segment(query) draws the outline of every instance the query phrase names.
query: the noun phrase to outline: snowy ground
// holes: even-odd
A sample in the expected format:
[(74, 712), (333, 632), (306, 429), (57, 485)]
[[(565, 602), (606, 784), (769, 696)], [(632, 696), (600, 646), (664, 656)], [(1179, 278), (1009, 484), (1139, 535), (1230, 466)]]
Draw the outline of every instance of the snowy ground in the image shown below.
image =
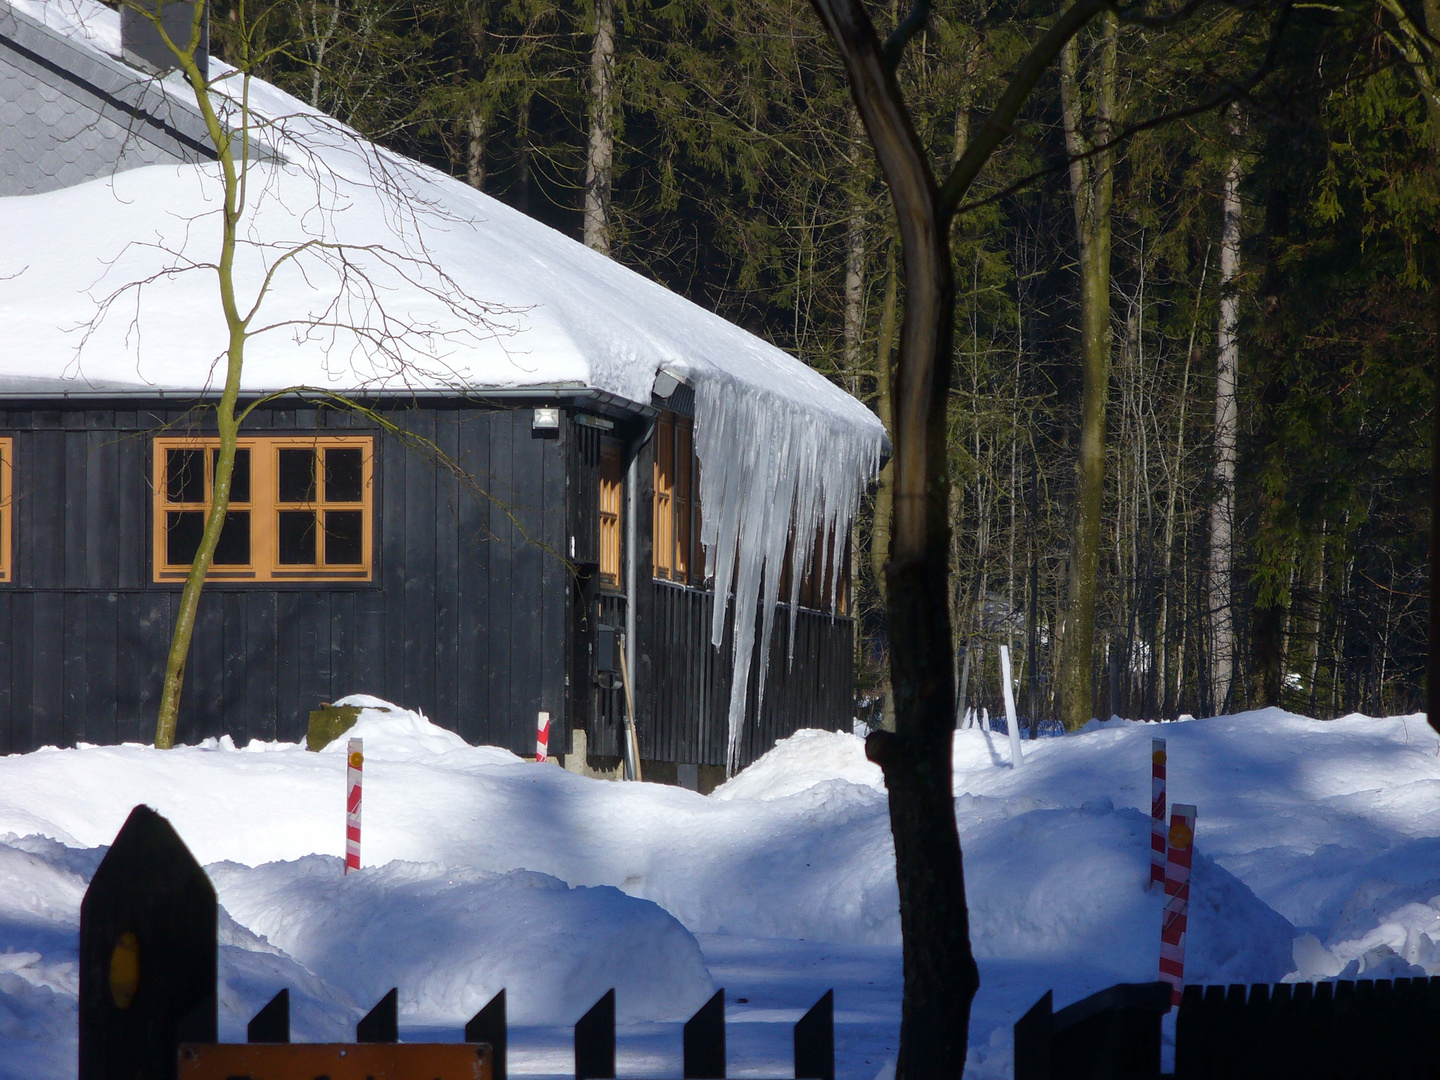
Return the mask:
[[(342, 877), (344, 754), (288, 744), (212, 744), (159, 753), (141, 746), (47, 750), (0, 759), (0, 1077), (57, 1078), (74, 1075), (78, 905), (88, 879), (132, 805), (143, 801), (168, 817), (212, 876), (221, 902), (221, 1037), (241, 1039), (245, 1022), (281, 985), (290, 987), (297, 1038), (344, 1038), (363, 1009), (398, 984), (403, 1036), (448, 1039), (498, 987), (509, 987), (514, 1073), (565, 1076), (572, 1066), (569, 1025), (611, 984), (617, 988), (622, 1076), (679, 1074), (681, 1022), (719, 986), (726, 988), (731, 1076), (787, 1074), (790, 1025), (828, 987), (836, 988), (838, 1075), (870, 1080), (893, 1058), (899, 1009), (899, 930), (884, 791), (857, 738), (813, 731), (796, 735), (709, 798), (668, 786), (593, 781), (465, 743), (411, 714), (366, 712), (356, 733), (366, 739), (364, 871)], [(1008, 1077), (1011, 1023), (1048, 988), (1060, 1006), (1112, 983), (1155, 977), (1160, 899), (1146, 892), (1150, 737), (1168, 738), (1170, 799), (1200, 806), (1187, 976), (1201, 982), (1440, 972), (1440, 743), (1421, 717), (1319, 721), (1271, 711), (1160, 726), (1112, 722), (1073, 736), (1027, 743), (1024, 767), (1012, 769), (1006, 739), (976, 730), (956, 733), (955, 786), (982, 987), (974, 1007), (969, 1076)]]

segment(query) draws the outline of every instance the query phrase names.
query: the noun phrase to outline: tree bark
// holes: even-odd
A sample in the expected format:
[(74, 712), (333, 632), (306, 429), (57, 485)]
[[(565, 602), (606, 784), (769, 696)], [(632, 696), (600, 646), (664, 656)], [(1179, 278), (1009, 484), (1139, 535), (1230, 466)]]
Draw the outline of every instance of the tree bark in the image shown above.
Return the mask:
[[(1217, 366), (1214, 439), (1215, 449), (1214, 476), (1215, 493), (1210, 510), (1208, 604), (1212, 629), (1211, 660), (1212, 696), (1216, 713), (1223, 713), (1229, 700), (1234, 672), (1235, 638), (1233, 608), (1233, 504), (1237, 453), (1238, 419), (1236, 396), (1238, 365), (1239, 299), (1235, 284), (1239, 266), (1242, 218), (1239, 189), (1242, 178), (1241, 158), (1236, 147), (1228, 160), (1222, 191), (1222, 225), (1220, 249), (1220, 299), (1217, 338)], [(1239, 107), (1230, 106), (1231, 135), (1239, 140)]]
[[(465, 116), (466, 182), (477, 190), (483, 190), (486, 178), (485, 147), (489, 124), (489, 113), (478, 99), (471, 102)], [(484, 78), (484, 60), (485, 26), (481, 8), (472, 11), (470, 29), (470, 53), (467, 64), (471, 93), (477, 95)]]
[[(247, 335), (247, 319), (241, 314), (235, 291), (234, 268), (239, 223), (243, 209), (244, 171), (247, 167), (248, 116), (241, 112), (239, 133), (225, 128), (214, 107), (207, 81), (196, 61), (204, 5), (197, 5), (188, 47), (165, 39), (190, 84), (220, 166), (224, 195), (221, 245), (216, 266), (220, 303), (228, 334), (225, 383), (215, 412), (221, 448), (213, 471), (211, 500), (200, 544), (183, 587), (168, 654), (155, 735), (156, 748), (172, 749), (178, 725), (179, 705), (199, 601), (228, 510), (239, 423), (236, 412)], [(154, 18), (159, 28), (158, 15), (143, 7), (134, 8)]]
[[(882, 48), (861, 0), (812, 0), (845, 65), (850, 88), (891, 195), (901, 241), (905, 302), (893, 383), (894, 509), (886, 594), (897, 730), (870, 733), (866, 754), (881, 767), (888, 793), (903, 939), (904, 990), (896, 1080), (960, 1080), (964, 1070), (971, 1003), (980, 981), (970, 942), (962, 858), (954, 810), (951, 753), (955, 688), (950, 658), (947, 418), (955, 298), (950, 246), (951, 218), (979, 171), (1010, 131), (1022, 107), (1064, 43), (1101, 10), (1101, 0), (1080, 0), (1062, 14), (1018, 64), (1004, 93), (956, 166), (939, 189), (893, 74), (903, 40)], [(916, 30), (924, 19), (906, 21)]]
[(862, 182), (861, 161), (863, 130), (859, 117), (855, 114), (851, 123), (850, 176), (856, 188), (850, 200), (850, 215), (846, 235), (846, 263), (843, 336), (845, 378), (852, 395), (858, 391), (858, 376), (860, 372), (865, 320), (864, 287), (865, 245), (865, 208), (860, 186)]
[(1095, 75), (1095, 138), (1084, 137), (1082, 91), (1076, 42), (1072, 37), (1061, 54), (1062, 103), (1079, 251), (1082, 390), (1074, 536), (1060, 677), (1062, 720), (1068, 730), (1077, 730), (1091, 718), (1094, 703), (1092, 690), (1096, 600), (1105, 474), (1105, 447), (1111, 347), (1110, 308), (1111, 224), (1114, 152), (1106, 149), (1086, 159), (1078, 156), (1109, 140), (1114, 116), (1118, 22), (1112, 12), (1101, 16), (1102, 38), (1099, 63)]
[(614, 149), (614, 87), (615, 27), (614, 0), (596, 0), (595, 9), (596, 22), (591, 54), (590, 125), (586, 171), (583, 235), (585, 245), (608, 256), (611, 249), (612, 229), (610, 216)]

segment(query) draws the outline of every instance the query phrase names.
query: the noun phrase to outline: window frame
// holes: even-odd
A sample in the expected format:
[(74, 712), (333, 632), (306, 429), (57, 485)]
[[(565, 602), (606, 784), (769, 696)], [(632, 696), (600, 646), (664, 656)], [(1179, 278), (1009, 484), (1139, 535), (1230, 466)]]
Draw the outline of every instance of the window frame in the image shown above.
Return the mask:
[[(231, 508), (250, 512), (250, 563), (242, 565), (211, 566), (205, 581), (215, 584), (260, 584), (271, 585), (325, 583), (369, 584), (374, 582), (376, 501), (374, 436), (369, 434), (325, 435), (253, 435), (239, 436), (236, 447), (250, 450), (250, 500)], [(167, 512), (210, 511), (212, 488), (213, 451), (221, 445), (217, 436), (155, 436), (152, 440), (151, 580), (156, 584), (180, 584), (189, 576), (190, 564), (172, 564), (167, 561)], [(279, 514), (283, 511), (313, 511), (322, 530), (326, 511), (361, 511), (361, 562), (342, 564), (283, 564), (279, 562)], [(361, 449), (361, 498), (358, 502), (326, 499), (323, 455), (331, 449)], [(203, 503), (169, 501), (167, 471), (169, 450), (201, 450), (205, 470)], [(310, 448), (316, 452), (313, 499), (298, 502), (281, 502), (279, 487), (280, 450)], [(316, 535), (316, 556), (323, 559), (323, 537)]]
[(13, 499), (14, 437), (0, 437), (0, 584), (9, 583), (13, 580), (13, 561), (14, 547), (13, 543), (14, 503)]
[(652, 578), (703, 590), (707, 581), (704, 551), (700, 539), (701, 505), (699, 495), (700, 464), (694, 446), (692, 417), (666, 410), (657, 417), (652, 442), (654, 456), (652, 514)]
[[(624, 450), (618, 441), (602, 438), (597, 483), (598, 579), (602, 587), (612, 591), (623, 591), (625, 500), (626, 471)], [(614, 510), (606, 508), (613, 502)]]

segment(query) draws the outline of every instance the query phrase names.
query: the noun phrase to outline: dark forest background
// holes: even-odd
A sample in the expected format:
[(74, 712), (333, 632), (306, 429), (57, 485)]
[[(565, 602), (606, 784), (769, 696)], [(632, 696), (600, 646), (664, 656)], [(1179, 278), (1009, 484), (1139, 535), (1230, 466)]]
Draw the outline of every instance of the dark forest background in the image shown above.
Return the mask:
[[(1072, 565), (1080, 391), (1076, 190), (1066, 148), (1096, 144), (1203, 96), (1224, 70), (1271, 70), (1235, 107), (1197, 112), (1127, 136), (1114, 156), (1105, 495), (1093, 661), (1093, 714), (1153, 718), (1275, 704), (1320, 717), (1423, 708), (1436, 204), (1434, 131), (1426, 104), (1424, 14), (1389, 0), (1366, 7), (1295, 9), (1281, 47), (1252, 7), (1224, 7), (1165, 32), (1136, 26), (1087, 31), (1071, 59), (1068, 107), (1059, 70), (1048, 76), (955, 226), (959, 293), (950, 434), (956, 665), (968, 703), (998, 711), (997, 644), (1011, 646), (1022, 715), (1059, 718), (1055, 687)], [(463, 179), (789, 350), (885, 414), (897, 307), (897, 245), (889, 209), (832, 48), (806, 0), (606, 0), (566, 5), (537, 0), (288, 0), (248, 10), (270, 52), (257, 72), (383, 143)], [(938, 168), (958, 156), (1018, 56), (1059, 8), (1017, 0), (941, 2), (898, 73)], [(883, 697), (886, 639), (878, 590), (888, 494), (882, 482), (852, 537), (862, 707)], [(1230, 414), (1220, 344), (1229, 317), (1237, 375)], [(215, 51), (226, 57), (235, 4), (214, 5)], [(895, 10), (874, 5), (877, 22), (894, 23)], [(1223, 452), (1233, 429), (1233, 483)], [(1085, 104), (1110, 94), (1110, 114)]]

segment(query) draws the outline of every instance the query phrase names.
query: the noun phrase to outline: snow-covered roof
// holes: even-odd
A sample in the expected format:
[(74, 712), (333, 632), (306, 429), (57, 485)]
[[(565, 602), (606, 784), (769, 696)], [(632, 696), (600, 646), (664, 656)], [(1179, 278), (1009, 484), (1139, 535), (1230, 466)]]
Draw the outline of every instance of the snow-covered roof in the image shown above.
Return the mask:
[[(251, 393), (300, 388), (341, 393), (479, 392), (500, 388), (589, 389), (647, 406), (661, 371), (691, 384), (696, 396), (695, 449), (701, 463), (702, 532), (719, 595), (752, 612), (765, 589), (762, 643), (768, 642), (787, 543), (793, 537), (792, 603), (817, 530), (843, 539), (886, 447), (883, 425), (862, 403), (775, 346), (450, 176), (375, 146), (342, 124), (261, 80), (248, 81), (212, 58), (209, 74), (237, 126), (242, 92), (266, 153), (250, 170), (234, 271), (241, 313), (253, 310), (241, 387)], [(217, 163), (146, 164), (58, 190), (0, 200), (0, 396), (90, 392), (197, 394), (219, 391), (228, 337), (214, 267), (219, 255), (224, 199)], [(119, 14), (93, 0), (0, 0), (0, 34), (7, 10), (104, 62), (113, 77), (120, 52)], [(732, 748), (743, 711), (755, 620), (736, 619)], [(178, 72), (158, 81), (132, 68), (148, 94), (194, 112), (192, 92)], [(726, 604), (717, 604), (712, 639), (722, 641)]]
[[(308, 242), (346, 246), (347, 281), (333, 269), (342, 253), (331, 248), (294, 255), (266, 289), (255, 325), (279, 325), (247, 343), (245, 389), (272, 390), (302, 384), (340, 391), (583, 385), (647, 404), (656, 373), (664, 368), (687, 380), (708, 377), (734, 382), (879, 437), (879, 423), (867, 408), (785, 352), (460, 181), (367, 143), (349, 129), (274, 87), (254, 79), (248, 92), (256, 122), (294, 165), (256, 167), (239, 268), (241, 298), (256, 298), (264, 273), (283, 253)], [(10, 346), (0, 358), (0, 379), (45, 377), (72, 380), (77, 391), (93, 384), (176, 391), (213, 390), (227, 339), (213, 272), (182, 268), (214, 261), (219, 246), (221, 191), (215, 164), (147, 166), (42, 195), (0, 200), (0, 331)], [(114, 57), (120, 52), (118, 13), (92, 0), (10, 0), (8, 7), (45, 23), (75, 46)], [(177, 72), (160, 85), (183, 102), (191, 92)], [(124, 292), (107, 311), (96, 304), (140, 280), (151, 284)], [(239, 94), (239, 77), (221, 82), (225, 94)]]

